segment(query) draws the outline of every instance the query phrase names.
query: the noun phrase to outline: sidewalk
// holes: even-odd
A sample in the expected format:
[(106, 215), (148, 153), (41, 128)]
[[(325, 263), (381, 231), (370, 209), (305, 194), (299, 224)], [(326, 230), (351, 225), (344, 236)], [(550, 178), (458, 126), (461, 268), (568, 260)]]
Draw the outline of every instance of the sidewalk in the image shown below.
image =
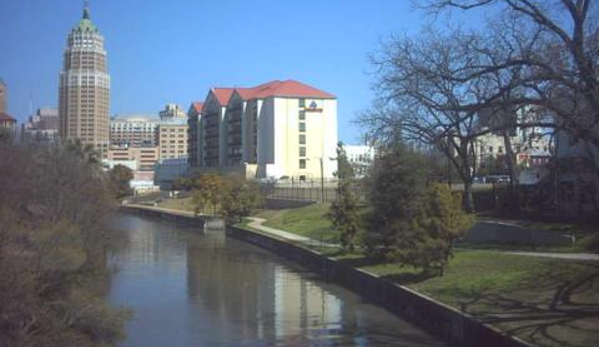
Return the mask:
[(266, 219), (254, 217), (245, 217), (249, 220), (252, 220), (248, 224), (249, 227), (256, 229), (260, 231), (274, 235), (282, 239), (293, 242), (300, 243), (308, 246), (317, 247), (324, 247), (339, 248), (341, 245), (322, 242), (306, 237), (289, 232), (265, 226), (261, 224), (266, 221)]
[(514, 251), (506, 251), (502, 253), (527, 256), (544, 257), (564, 259), (571, 260), (595, 261), (599, 261), (599, 254), (585, 253), (563, 253), (541, 252), (536, 252)]

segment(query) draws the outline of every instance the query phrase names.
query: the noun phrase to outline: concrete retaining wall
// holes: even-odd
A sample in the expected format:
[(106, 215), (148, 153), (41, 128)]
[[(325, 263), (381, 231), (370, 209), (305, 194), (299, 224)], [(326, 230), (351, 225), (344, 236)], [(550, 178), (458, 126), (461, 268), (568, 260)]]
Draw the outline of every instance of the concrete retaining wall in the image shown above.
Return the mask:
[(155, 209), (135, 206), (120, 205), (119, 209), (126, 212), (140, 215), (156, 217), (166, 220), (187, 225), (197, 226), (203, 229), (207, 224), (211, 223), (213, 218), (196, 217), (189, 215), (181, 213), (176, 213), (168, 211), (163, 211)]
[(471, 347), (522, 347), (531, 345), (517, 338), (513, 338), (490, 326), (483, 324), (472, 317), (403, 286), (400, 286), (369, 273), (353, 268), (321, 255), (314, 251), (279, 240), (270, 236), (244, 229), (228, 226), (226, 235), (254, 244), (297, 262), (323, 275), (327, 278), (354, 291), (394, 313), (437, 336), (456, 345)]

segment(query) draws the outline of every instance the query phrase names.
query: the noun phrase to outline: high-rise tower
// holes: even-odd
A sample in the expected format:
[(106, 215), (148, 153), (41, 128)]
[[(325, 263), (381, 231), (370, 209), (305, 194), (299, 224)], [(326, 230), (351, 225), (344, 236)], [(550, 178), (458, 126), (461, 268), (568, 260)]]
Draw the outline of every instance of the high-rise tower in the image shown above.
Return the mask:
[(0, 78), (0, 113), (4, 113), (7, 112), (6, 97), (6, 92), (7, 94), (6, 88), (7, 90), (5, 83)]
[(110, 77), (107, 70), (107, 54), (104, 48), (104, 39), (95, 25), (91, 21), (87, 1), (83, 11), (83, 16), (76, 27), (74, 27), (68, 37), (67, 44), (63, 59), (63, 66), (60, 75), (59, 105), (60, 137), (67, 140), (74, 139), (80, 139), (82, 143), (91, 145), (104, 156), (109, 144)]

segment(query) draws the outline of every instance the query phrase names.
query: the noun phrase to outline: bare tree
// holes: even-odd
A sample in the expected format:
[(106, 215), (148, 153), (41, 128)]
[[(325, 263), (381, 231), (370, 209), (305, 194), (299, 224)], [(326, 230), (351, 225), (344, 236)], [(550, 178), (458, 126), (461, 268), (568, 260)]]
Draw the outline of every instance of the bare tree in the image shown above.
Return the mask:
[[(451, 9), (471, 10), (477, 8), (487, 8), (499, 11), (503, 18), (503, 22), (510, 22), (514, 24), (494, 31), (495, 40), (512, 43), (515, 49), (512, 54), (500, 56), (489, 64), (480, 66), (478, 72), (471, 77), (508, 70), (516, 67), (521, 70), (521, 79), (510, 87), (520, 88), (525, 91), (517, 98), (511, 99), (512, 103), (536, 105), (550, 111), (555, 115), (560, 126), (575, 140), (582, 140), (599, 149), (599, 78), (598, 74), (599, 54), (599, 6), (596, 1), (588, 0), (424, 0), (415, 2), (421, 7), (427, 9), (434, 13)], [(594, 152), (589, 149), (588, 154), (592, 157)], [(595, 167), (596, 172), (599, 176), (599, 168)], [(598, 158), (592, 158), (596, 164)]]
[(375, 137), (389, 138), (399, 133), (406, 140), (435, 146), (444, 153), (456, 169), (464, 185), (464, 206), (467, 211), (474, 211), (472, 183), (477, 170), (474, 139), (489, 132), (507, 128), (507, 122), (492, 122), (493, 126), (482, 128), (480, 114), (484, 111), (493, 118), (500, 118), (509, 113), (505, 111), (510, 104), (502, 101), (504, 84), (512, 83), (517, 72), (512, 70), (508, 76), (485, 74), (472, 78), (481, 66), (488, 64), (488, 60), (494, 56), (481, 35), (456, 29), (446, 35), (430, 30), (418, 39), (396, 38), (386, 45), (381, 53), (373, 58), (374, 64), (379, 68), (378, 83), (377, 87), (383, 96), (380, 102), (384, 107), (361, 116), (359, 122), (367, 126)]

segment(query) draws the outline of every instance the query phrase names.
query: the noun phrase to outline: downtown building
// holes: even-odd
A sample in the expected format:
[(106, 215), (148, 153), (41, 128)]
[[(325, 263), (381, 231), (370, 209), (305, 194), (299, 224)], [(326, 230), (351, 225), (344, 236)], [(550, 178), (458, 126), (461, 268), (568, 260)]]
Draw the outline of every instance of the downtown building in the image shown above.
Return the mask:
[(11, 116), (7, 113), (7, 87), (5, 83), (0, 79), (0, 128), (9, 133), (11, 138), (16, 138), (17, 133), (16, 131), (17, 127), (17, 123), (16, 119)]
[(109, 114), (110, 100), (110, 77), (107, 70), (107, 54), (104, 48), (104, 39), (95, 25), (91, 22), (89, 10), (86, 6), (83, 12), (83, 16), (78, 25), (73, 28), (67, 39), (67, 47), (64, 53), (62, 70), (60, 74), (59, 103), (59, 134), (61, 139), (66, 140), (78, 139), (85, 145), (90, 145), (105, 157), (109, 146), (109, 126), (110, 118)]
[(35, 115), (30, 116), (27, 122), (22, 127), (22, 137), (23, 141), (39, 143), (50, 143), (57, 142), (59, 139), (58, 133), (59, 129), (59, 122), (58, 109), (54, 108), (47, 107), (38, 109)]
[(110, 120), (110, 148), (137, 147), (154, 147), (158, 145), (158, 129), (160, 122), (154, 115), (138, 114), (118, 114)]
[(286, 177), (301, 180), (317, 179), (321, 177), (332, 178), (337, 168), (336, 158), (337, 130), (337, 101), (334, 95), (293, 80), (280, 81), (276, 80), (255, 87), (247, 88), (211, 88), (202, 106), (201, 112), (197, 111), (196, 103), (192, 104), (188, 113), (191, 123), (198, 119), (194, 129), (190, 127), (190, 134), (197, 137), (189, 140), (197, 146), (190, 146), (190, 163), (202, 171), (238, 172), (249, 179), (258, 178), (277, 178)]

